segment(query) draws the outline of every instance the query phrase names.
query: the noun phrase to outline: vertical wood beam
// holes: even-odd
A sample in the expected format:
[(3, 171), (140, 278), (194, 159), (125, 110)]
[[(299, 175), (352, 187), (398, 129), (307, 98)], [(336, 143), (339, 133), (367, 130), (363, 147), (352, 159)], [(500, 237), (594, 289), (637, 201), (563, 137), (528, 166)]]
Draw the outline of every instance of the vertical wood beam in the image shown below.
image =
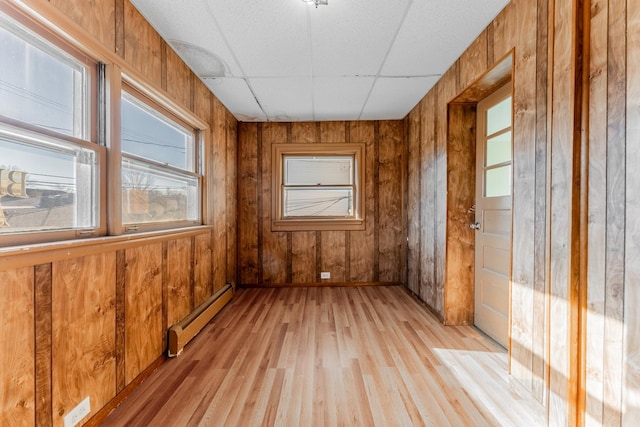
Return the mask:
[(578, 301), (577, 324), (579, 335), (576, 351), (578, 352), (577, 363), (576, 425), (585, 425), (586, 395), (586, 340), (587, 309), (588, 299), (587, 295), (588, 273), (588, 221), (589, 211), (588, 207), (589, 173), (589, 103), (590, 43), (590, 8), (581, 4), (577, 20), (580, 30), (577, 37), (581, 37), (579, 52), (582, 56), (576, 76), (580, 78), (576, 83), (576, 89), (579, 93), (580, 109), (576, 114), (580, 127), (575, 133), (580, 142), (579, 163), (580, 184), (579, 201), (579, 247), (578, 288), (577, 293)]
[(583, 187), (581, 182), (582, 140), (581, 136), (582, 82), (582, 40), (583, 20), (581, 0), (573, 0), (569, 2), (553, 2), (553, 63), (551, 81), (552, 88), (551, 165), (551, 204), (552, 222), (551, 226), (550, 303), (550, 336), (549, 425), (576, 425), (578, 420), (579, 364), (575, 362), (579, 358), (580, 333), (579, 314), (580, 310), (581, 228), (581, 191)]

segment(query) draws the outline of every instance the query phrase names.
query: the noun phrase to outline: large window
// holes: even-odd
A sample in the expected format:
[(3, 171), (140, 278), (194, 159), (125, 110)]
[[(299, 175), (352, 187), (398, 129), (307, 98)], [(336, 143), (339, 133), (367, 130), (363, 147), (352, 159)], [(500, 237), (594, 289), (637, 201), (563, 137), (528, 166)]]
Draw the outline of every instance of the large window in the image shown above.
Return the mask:
[(97, 63), (90, 62), (84, 56), (50, 34), (41, 33), (24, 25), (12, 17), (0, 14), (0, 121), (0, 244), (17, 244), (25, 242), (50, 240), (96, 234), (104, 227), (105, 220), (100, 204), (100, 162), (104, 162), (105, 149), (96, 144), (95, 119), (95, 97), (97, 81)]
[(278, 190), (274, 192), (272, 230), (356, 230), (365, 228), (362, 206), (363, 182), (363, 158), (364, 146), (360, 144), (273, 144), (273, 188)]
[(122, 223), (126, 231), (133, 231), (141, 229), (160, 228), (200, 223), (200, 174), (198, 158), (199, 147), (198, 132), (193, 128), (129, 87), (122, 95), (121, 104), (122, 199)]
[(32, 19), (20, 9), (0, 4), (0, 247), (99, 236), (187, 227), (202, 224), (203, 131), (207, 125), (156, 88), (129, 76), (123, 66), (108, 59), (103, 64), (88, 57), (88, 53), (80, 45)]

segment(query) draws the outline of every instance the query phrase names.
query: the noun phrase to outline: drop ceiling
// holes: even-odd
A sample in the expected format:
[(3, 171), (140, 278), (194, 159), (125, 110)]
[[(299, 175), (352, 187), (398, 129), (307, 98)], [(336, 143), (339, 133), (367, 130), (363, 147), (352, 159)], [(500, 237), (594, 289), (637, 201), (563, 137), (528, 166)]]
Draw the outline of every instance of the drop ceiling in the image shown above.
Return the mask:
[(329, 0), (329, 5), (316, 7), (298, 0), (131, 0), (134, 5), (239, 121), (309, 121), (403, 119), (507, 3), (509, 0)]

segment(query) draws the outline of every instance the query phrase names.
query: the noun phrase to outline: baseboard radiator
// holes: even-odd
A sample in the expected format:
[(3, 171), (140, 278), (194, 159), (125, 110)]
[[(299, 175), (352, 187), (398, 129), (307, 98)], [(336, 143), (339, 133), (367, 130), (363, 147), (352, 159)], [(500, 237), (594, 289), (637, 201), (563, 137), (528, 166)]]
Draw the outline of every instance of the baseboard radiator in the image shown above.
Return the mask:
[(203, 329), (208, 323), (231, 299), (234, 293), (234, 288), (231, 284), (227, 284), (221, 289), (201, 304), (188, 316), (180, 322), (171, 327), (168, 332), (168, 349), (167, 351), (168, 357), (174, 357), (179, 355), (182, 351), (185, 345)]

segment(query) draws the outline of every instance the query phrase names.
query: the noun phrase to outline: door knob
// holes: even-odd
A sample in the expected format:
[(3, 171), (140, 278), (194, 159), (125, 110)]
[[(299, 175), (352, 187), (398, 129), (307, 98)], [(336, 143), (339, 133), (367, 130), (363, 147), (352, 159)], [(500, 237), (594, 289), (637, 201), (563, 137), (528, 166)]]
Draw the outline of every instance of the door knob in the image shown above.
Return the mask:
[(470, 224), (470, 228), (475, 230), (479, 230), (481, 228), (481, 224), (478, 222)]

